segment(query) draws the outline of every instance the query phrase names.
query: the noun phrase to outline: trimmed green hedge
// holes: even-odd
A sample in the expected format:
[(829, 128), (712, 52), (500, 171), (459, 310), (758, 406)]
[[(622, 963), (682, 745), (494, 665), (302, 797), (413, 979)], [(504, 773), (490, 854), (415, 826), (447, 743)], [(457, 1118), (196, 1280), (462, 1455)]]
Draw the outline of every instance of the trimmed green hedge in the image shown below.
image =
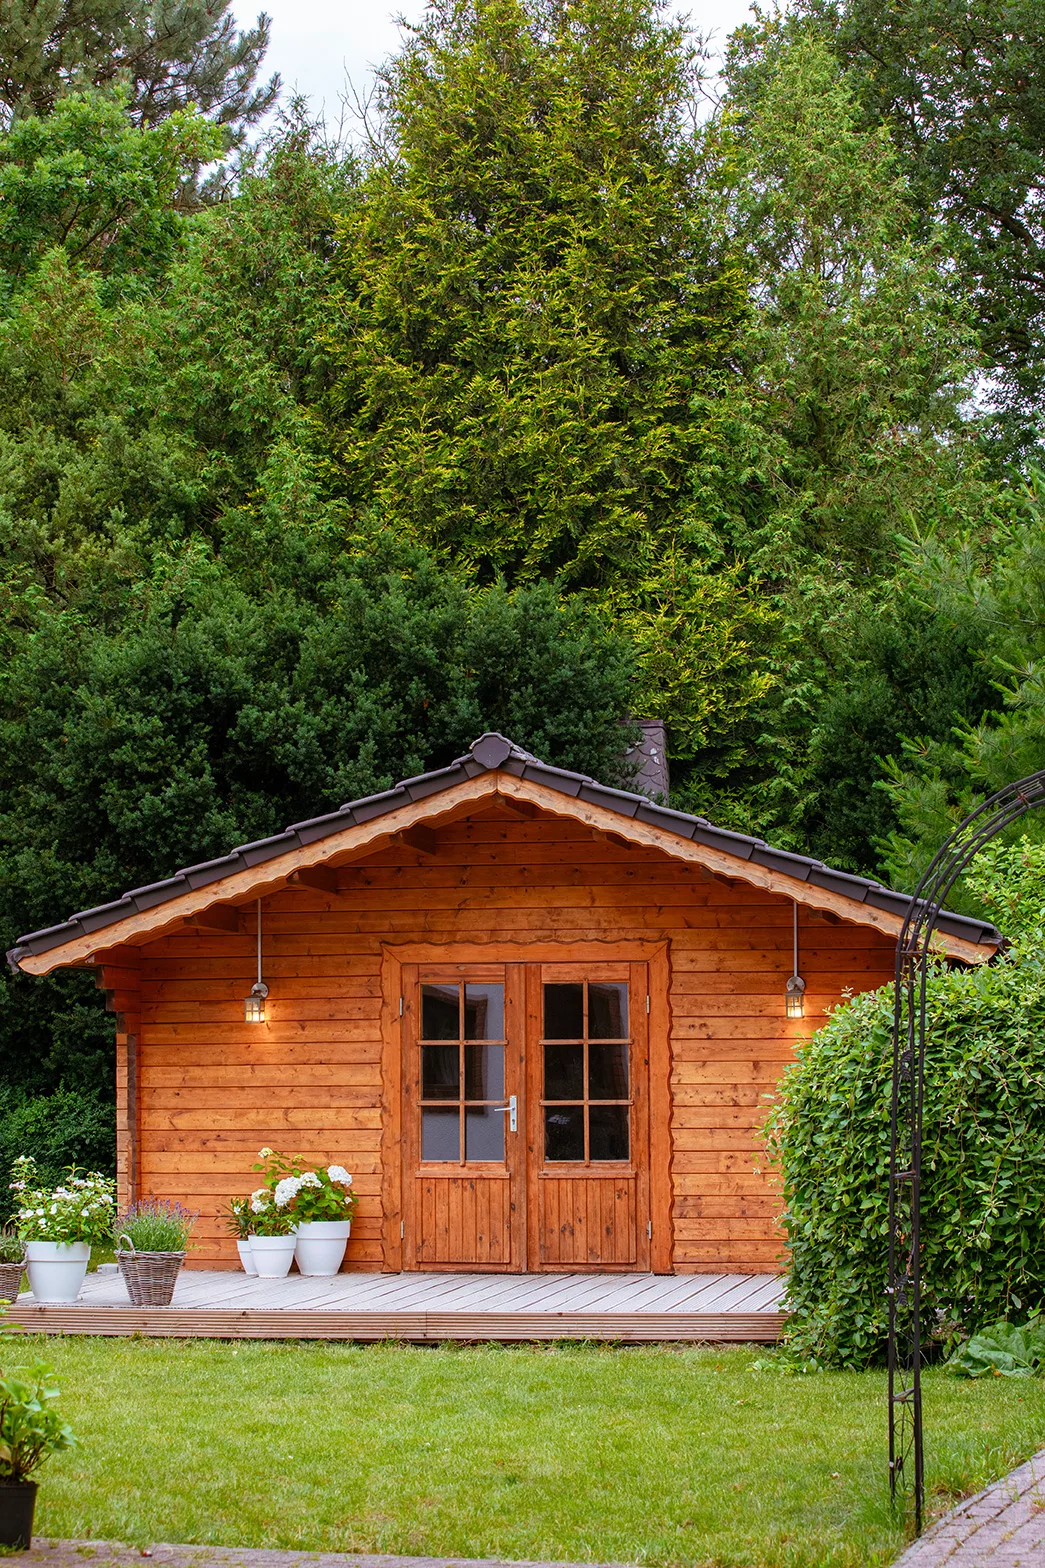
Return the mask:
[(0, 1089), (0, 1218), (8, 1218), (14, 1207), (8, 1185), (12, 1163), (22, 1153), (36, 1158), (42, 1185), (56, 1183), (71, 1163), (108, 1174), (115, 1174), (115, 1104), (110, 1100), (95, 1096), (88, 1091), (60, 1087), (49, 1095), (26, 1095), (15, 1088)]
[[(925, 1101), (922, 1233), (926, 1332), (964, 1331), (1045, 1306), (1045, 969), (1042, 934), (1037, 930), (996, 963), (976, 970), (937, 970), (930, 979)], [(767, 1126), (770, 1151), (782, 1167), (791, 1255), (789, 1289), (794, 1312), (788, 1338), (792, 1351), (827, 1365), (866, 1365), (883, 1354), (886, 1330), (889, 1103), (893, 998), (891, 985), (840, 1006), (787, 1072)]]

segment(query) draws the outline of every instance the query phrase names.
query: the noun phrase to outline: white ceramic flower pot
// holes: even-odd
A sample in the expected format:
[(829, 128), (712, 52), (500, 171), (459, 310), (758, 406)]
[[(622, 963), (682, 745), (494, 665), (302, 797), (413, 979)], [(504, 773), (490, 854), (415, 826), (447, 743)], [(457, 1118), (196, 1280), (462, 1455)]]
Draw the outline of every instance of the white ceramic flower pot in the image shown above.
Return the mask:
[(296, 1235), (292, 1233), (288, 1235), (267, 1237), (255, 1236), (250, 1237), (251, 1252), (256, 1274), (262, 1278), (281, 1278), (287, 1275), (294, 1258)]
[(257, 1275), (257, 1269), (253, 1260), (251, 1238), (237, 1239), (236, 1243), (240, 1261), (245, 1273), (249, 1275)]
[(71, 1303), (77, 1300), (86, 1275), (91, 1249), (89, 1243), (77, 1242), (64, 1243), (45, 1241), (29, 1241), (26, 1247), (28, 1272), (31, 1290), (36, 1301), (44, 1303)]
[(306, 1276), (330, 1276), (338, 1273), (344, 1256), (351, 1228), (351, 1221), (316, 1221), (301, 1223), (298, 1228), (295, 1255), (299, 1272)]

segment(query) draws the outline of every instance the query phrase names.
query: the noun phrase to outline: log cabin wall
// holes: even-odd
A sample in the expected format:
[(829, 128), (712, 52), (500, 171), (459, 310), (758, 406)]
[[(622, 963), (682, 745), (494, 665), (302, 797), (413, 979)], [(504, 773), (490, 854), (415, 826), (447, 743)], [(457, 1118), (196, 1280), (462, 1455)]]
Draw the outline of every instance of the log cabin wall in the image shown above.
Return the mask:
[[(893, 942), (867, 926), (827, 920), (800, 909), (801, 970), (808, 983), (804, 1020), (784, 1017), (784, 986), (792, 965), (792, 904), (741, 882), (725, 883), (656, 851), (627, 846), (558, 816), (511, 821), (495, 808), (439, 829), (433, 854), (398, 844), (338, 871), (336, 892), (292, 886), (266, 897), (263, 910), (264, 975), (271, 988), (265, 1025), (243, 1023), (243, 999), (255, 977), (254, 904), (244, 905), (240, 932), (184, 930), (141, 947), (136, 1109), (124, 1100), (119, 1115), (137, 1124), (136, 1193), (174, 1198), (201, 1212), (195, 1266), (236, 1265), (235, 1247), (215, 1214), (224, 1200), (257, 1185), (250, 1166), (264, 1144), (322, 1162), (338, 1159), (353, 1172), (360, 1201), (345, 1266), (376, 1270), (385, 1266), (382, 1218), (382, 952), (404, 944), (513, 944), (574, 943), (667, 942), (670, 963), (671, 1135), (654, 1138), (652, 1161), (671, 1161), (674, 1268), (680, 1271), (775, 1271), (780, 1265), (779, 1197), (758, 1140), (764, 1102), (800, 1039), (808, 1036), (845, 992), (875, 988), (892, 977)], [(121, 1157), (130, 1172), (132, 1156), (127, 1135)]]

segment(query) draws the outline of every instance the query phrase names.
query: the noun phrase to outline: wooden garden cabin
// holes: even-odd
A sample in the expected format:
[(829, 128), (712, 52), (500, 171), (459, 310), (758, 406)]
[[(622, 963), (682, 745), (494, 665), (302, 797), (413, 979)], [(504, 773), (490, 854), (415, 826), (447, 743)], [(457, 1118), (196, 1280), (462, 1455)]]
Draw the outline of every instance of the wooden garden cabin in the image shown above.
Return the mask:
[[(235, 1266), (235, 1247), (217, 1215), (222, 1203), (256, 1185), (250, 1166), (263, 1145), (349, 1166), (361, 1201), (344, 1267), (355, 1270), (774, 1272), (780, 1267), (779, 1198), (759, 1140), (763, 1096), (833, 1004), (889, 980), (906, 898), (872, 882), (542, 763), (499, 734), (486, 734), (452, 764), (22, 938), (8, 957), (14, 969), (42, 975), (64, 966), (93, 967), (117, 1017), (118, 1169), (121, 1199), (157, 1194), (201, 1211), (195, 1266)], [(953, 958), (978, 963), (995, 953), (1000, 935), (979, 920), (945, 915), (939, 940)], [(245, 1022), (245, 1006), (257, 977), (259, 916), (263, 1022)], [(787, 1016), (796, 939), (804, 1016)]]

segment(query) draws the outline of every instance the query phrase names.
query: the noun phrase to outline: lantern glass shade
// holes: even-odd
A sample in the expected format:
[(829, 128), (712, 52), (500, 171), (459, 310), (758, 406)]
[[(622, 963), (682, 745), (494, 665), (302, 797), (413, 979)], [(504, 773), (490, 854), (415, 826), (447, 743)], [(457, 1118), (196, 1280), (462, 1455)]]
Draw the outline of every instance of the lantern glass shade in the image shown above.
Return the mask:
[(262, 982), (257, 982), (252, 988), (250, 994), (244, 999), (244, 1022), (256, 1024), (265, 1023), (265, 1000), (268, 994), (268, 987)]
[(786, 986), (786, 1017), (791, 1018), (804, 1018), (804, 1004), (805, 982), (803, 978), (795, 974), (788, 979)]

